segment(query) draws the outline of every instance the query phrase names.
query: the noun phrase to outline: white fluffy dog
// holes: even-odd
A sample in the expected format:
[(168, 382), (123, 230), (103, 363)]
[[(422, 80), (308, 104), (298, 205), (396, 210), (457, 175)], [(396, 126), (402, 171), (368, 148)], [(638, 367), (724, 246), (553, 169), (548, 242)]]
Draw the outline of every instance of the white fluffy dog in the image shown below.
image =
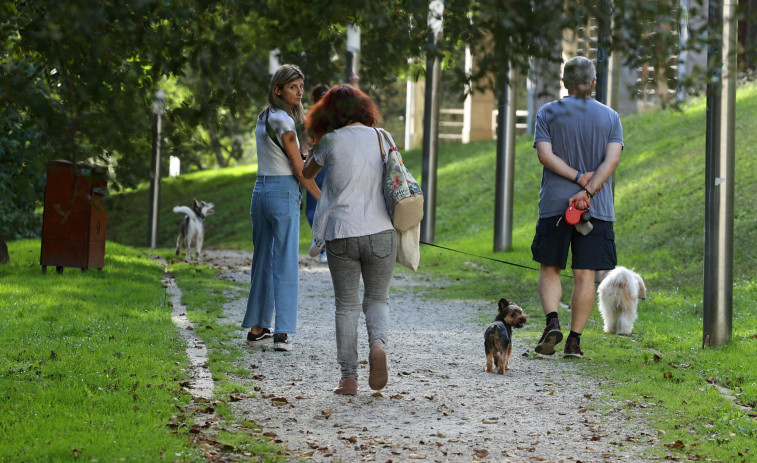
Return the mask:
[(604, 331), (608, 333), (616, 333), (620, 335), (630, 335), (633, 329), (633, 325), (637, 317), (638, 300), (646, 300), (646, 288), (643, 280), (639, 274), (622, 266), (618, 266), (608, 274), (598, 286), (599, 304), (599, 309), (604, 321)]

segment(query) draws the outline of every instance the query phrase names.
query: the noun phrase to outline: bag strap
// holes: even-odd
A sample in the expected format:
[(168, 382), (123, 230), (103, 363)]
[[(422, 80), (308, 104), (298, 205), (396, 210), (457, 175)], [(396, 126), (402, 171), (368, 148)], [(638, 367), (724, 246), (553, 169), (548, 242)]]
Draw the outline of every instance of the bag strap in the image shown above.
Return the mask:
[(266, 131), (267, 135), (282, 152), (288, 160), (288, 156), (284, 148), (278, 140), (275, 133), (270, 125), (268, 120), (270, 113), (270, 105), (265, 111), (265, 121)]
[(378, 129), (377, 128), (377, 132), (380, 132), (386, 140), (390, 148), (390, 151), (394, 150), (398, 151), (398, 147), (394, 144), (393, 144), (391, 139), (387, 132), (382, 128)]
[(382, 142), (382, 138), (379, 129), (374, 128), (377, 134), (378, 140), (379, 145), (382, 158), (382, 162), (386, 163), (386, 153)]

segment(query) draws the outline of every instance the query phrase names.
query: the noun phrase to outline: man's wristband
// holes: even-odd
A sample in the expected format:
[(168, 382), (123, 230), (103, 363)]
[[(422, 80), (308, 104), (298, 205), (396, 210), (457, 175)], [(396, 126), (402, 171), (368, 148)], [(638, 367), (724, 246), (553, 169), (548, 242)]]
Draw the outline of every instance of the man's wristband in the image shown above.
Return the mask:
[(588, 195), (588, 196), (590, 200), (593, 196), (588, 190), (588, 189), (584, 187), (585, 188), (582, 188), (584, 192)]
[(580, 170), (579, 170), (574, 180), (574, 183), (578, 183), (580, 176), (584, 173)]

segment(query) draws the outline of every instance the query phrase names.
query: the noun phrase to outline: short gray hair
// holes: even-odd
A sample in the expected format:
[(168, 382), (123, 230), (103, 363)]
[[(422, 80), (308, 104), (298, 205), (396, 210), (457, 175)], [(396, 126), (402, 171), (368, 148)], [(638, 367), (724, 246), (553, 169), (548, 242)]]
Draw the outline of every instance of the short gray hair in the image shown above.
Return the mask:
[[(270, 106), (280, 109), (286, 110), (286, 105), (284, 101), (280, 96), (276, 94), (275, 89), (284, 87), (286, 84), (299, 79), (304, 79), (304, 75), (298, 66), (291, 64), (284, 64), (274, 73), (271, 79), (268, 91), (268, 101)], [(304, 120), (304, 109), (301, 103), (292, 109), (292, 117), (298, 124), (302, 124)]]
[(596, 77), (596, 70), (594, 65), (591, 60), (583, 56), (576, 56), (565, 63), (563, 71), (563, 82), (567, 90), (577, 89), (581, 85), (590, 86), (592, 82)]

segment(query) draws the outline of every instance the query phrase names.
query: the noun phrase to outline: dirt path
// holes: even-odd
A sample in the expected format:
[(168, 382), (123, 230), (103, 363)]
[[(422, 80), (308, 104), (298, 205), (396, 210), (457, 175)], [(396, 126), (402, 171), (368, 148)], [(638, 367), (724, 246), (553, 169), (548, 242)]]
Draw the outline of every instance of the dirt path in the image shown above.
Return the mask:
[[(235, 415), (258, 423), (265, 433), (289, 449), (295, 457), (317, 462), (364, 461), (394, 462), (424, 460), (446, 462), (469, 461), (581, 461), (585, 462), (640, 461), (645, 447), (656, 440), (638, 408), (605, 398), (596, 381), (581, 375), (581, 363), (592, 360), (568, 361), (559, 356), (545, 357), (532, 354), (543, 321), (531, 321), (529, 328), (516, 331), (511, 369), (504, 376), (484, 372), (483, 326), (475, 321), (480, 312), (493, 319), (496, 301), (441, 301), (432, 298), (439, 289), (416, 275), (395, 274), (390, 297), (392, 320), (388, 353), (390, 374), (388, 386), (378, 394), (367, 387), (367, 343), (364, 324), (360, 327), (360, 350), (361, 366), (358, 395), (352, 398), (333, 394), (332, 389), (340, 379), (335, 350), (332, 286), (327, 266), (307, 257), (300, 257), (300, 307), (297, 333), (291, 353), (274, 352), (271, 348), (249, 348), (244, 341), (244, 330), (238, 331), (239, 366), (253, 370), (253, 379), (236, 379), (248, 389), (249, 397), (231, 404)], [(224, 276), (248, 288), (250, 254), (208, 250), (206, 262), (224, 269)], [(238, 325), (245, 309), (246, 297), (228, 303), (224, 310), (229, 322)]]

